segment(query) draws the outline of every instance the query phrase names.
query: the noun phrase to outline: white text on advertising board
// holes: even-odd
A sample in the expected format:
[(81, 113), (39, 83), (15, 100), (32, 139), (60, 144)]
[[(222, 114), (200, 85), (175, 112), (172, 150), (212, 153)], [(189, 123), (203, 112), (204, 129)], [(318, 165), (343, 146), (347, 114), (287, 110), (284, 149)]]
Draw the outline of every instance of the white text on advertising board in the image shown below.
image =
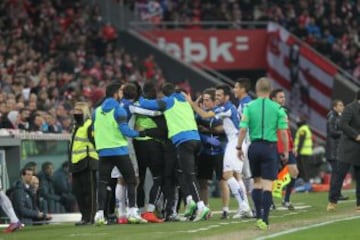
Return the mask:
[(224, 41), (220, 42), (218, 38), (214, 36), (208, 38), (208, 41), (194, 41), (189, 37), (184, 37), (182, 41), (179, 45), (179, 43), (167, 41), (164, 37), (160, 37), (157, 39), (157, 43), (160, 49), (162, 49), (178, 58), (183, 60), (187, 62), (203, 62), (208, 61), (214, 63), (219, 61), (232, 62), (236, 61), (233, 55), (235, 51), (248, 51), (249, 47), (248, 43), (249, 39), (247, 36), (236, 36), (234, 41)]

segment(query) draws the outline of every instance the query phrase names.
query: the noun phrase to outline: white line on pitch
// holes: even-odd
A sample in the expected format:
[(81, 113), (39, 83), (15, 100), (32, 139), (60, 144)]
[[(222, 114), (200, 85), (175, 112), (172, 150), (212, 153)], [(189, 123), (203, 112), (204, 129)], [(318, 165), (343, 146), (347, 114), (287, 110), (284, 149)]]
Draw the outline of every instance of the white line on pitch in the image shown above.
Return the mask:
[(295, 228), (273, 234), (262, 237), (256, 238), (256, 240), (264, 240), (273, 238), (296, 232), (303, 230), (305, 230), (322, 226), (338, 222), (351, 220), (360, 218), (360, 216), (353, 216), (351, 217), (343, 218), (332, 220), (329, 221), (316, 224), (313, 224), (301, 227)]

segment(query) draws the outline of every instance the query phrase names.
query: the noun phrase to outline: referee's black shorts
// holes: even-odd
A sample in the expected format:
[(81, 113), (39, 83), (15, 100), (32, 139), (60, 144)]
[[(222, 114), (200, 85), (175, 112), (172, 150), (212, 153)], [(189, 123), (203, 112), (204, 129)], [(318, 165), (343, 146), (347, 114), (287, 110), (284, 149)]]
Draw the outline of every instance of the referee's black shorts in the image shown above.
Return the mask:
[(267, 180), (274, 180), (277, 178), (278, 168), (278, 157), (277, 146), (276, 142), (272, 142), (261, 140), (256, 140), (251, 143), (248, 150), (248, 154), (252, 177), (257, 178), (255, 177), (260, 177)]

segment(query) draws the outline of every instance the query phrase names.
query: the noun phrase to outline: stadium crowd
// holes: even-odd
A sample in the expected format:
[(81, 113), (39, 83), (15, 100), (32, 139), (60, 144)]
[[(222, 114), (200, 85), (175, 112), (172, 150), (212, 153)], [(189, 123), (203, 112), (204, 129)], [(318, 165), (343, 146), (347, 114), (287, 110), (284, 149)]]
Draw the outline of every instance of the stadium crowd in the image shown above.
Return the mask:
[[(204, 0), (187, 1), (169, 0), (161, 0), (157, 1), (147, 0), (138, 0), (136, 3), (132, 2), (132, 7), (135, 11), (140, 12), (139, 16), (154, 23), (169, 22), (173, 22), (177, 27), (184, 23), (183, 27), (191, 29), (198, 29), (202, 27), (214, 27), (206, 24), (202, 26), (198, 23), (209, 21), (225, 21), (233, 23), (231, 27), (238, 28), (247, 27), (241, 23), (247, 21), (273, 21), (279, 23), (301, 39), (313, 47), (347, 72), (360, 82), (360, 41), (359, 37), (360, 31), (360, 0), (355, 1), (347, 0), (343, 1), (331, 0), (327, 1), (321, 0), (292, 0), (288, 1), (282, 0), (275, 0), (271, 1), (261, 0), (218, 0), (214, 1)], [(144, 4), (148, 6), (144, 10)], [(224, 27), (224, 25), (220, 25), (217, 27)]]
[(146, 59), (139, 59), (126, 53), (124, 49), (117, 48), (115, 43), (117, 36), (116, 30), (109, 24), (104, 22), (99, 14), (99, 8), (80, 4), (80, 1), (61, 1), (31, 0), (21, 1), (6, 0), (0, 2), (0, 111), (1, 115), (0, 128), (17, 129), (40, 132), (53, 133), (67, 133), (71, 131), (72, 122), (69, 114), (75, 101), (84, 100), (89, 100), (94, 104), (104, 96), (103, 86), (114, 80), (124, 82), (137, 80), (140, 84), (147, 80), (154, 80), (160, 83), (165, 81), (161, 71), (151, 55)]

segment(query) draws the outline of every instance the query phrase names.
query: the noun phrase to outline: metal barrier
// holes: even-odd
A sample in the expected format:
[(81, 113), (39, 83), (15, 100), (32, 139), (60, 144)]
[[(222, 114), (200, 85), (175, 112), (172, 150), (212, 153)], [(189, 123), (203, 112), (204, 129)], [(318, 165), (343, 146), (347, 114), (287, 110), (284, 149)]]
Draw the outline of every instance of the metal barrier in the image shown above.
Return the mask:
[(130, 27), (140, 29), (146, 30), (167, 29), (171, 30), (174, 29), (189, 29), (193, 28), (206, 29), (257, 29), (262, 28), (260, 29), (266, 28), (268, 22), (258, 21), (247, 21), (239, 22), (219, 21), (215, 21), (193, 22), (177, 22), (163, 21), (156, 23), (147, 22), (143, 21), (133, 21), (130, 23)]
[(1, 158), (4, 158), (5, 165), (2, 173), (4, 189), (19, 178), (19, 172), (21, 168), (25, 166), (26, 163), (33, 161), (38, 164), (38, 170), (40, 170), (41, 164), (48, 161), (53, 163), (55, 169), (61, 166), (62, 162), (68, 161), (68, 149), (71, 138), (71, 134), (49, 134), (26, 132), (16, 132), (9, 130), (1, 129), (0, 140), (0, 148)]

